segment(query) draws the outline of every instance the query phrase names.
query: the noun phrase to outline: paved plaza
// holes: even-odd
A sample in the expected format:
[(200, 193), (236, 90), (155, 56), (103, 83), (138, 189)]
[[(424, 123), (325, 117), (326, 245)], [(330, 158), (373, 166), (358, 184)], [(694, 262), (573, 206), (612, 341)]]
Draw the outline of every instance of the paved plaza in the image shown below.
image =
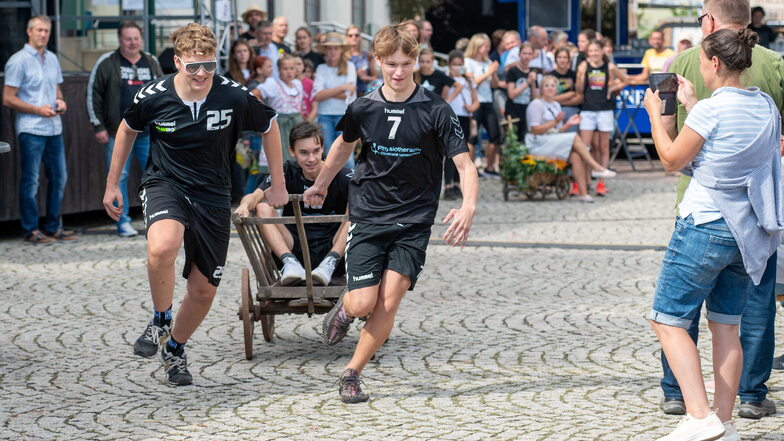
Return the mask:
[[(237, 319), (241, 268), (250, 266), (239, 239), (233, 234), (224, 278), (212, 311), (189, 344), (189, 363), (195, 385), (175, 389), (164, 384), (159, 361), (134, 357), (131, 346), (150, 316), (151, 304), (146, 278), (144, 238), (120, 239), (108, 224), (89, 229), (79, 242), (31, 246), (14, 237), (0, 241), (0, 439), (25, 440), (265, 440), (269, 439), (340, 440), (651, 440), (667, 434), (679, 420), (659, 412), (659, 345), (645, 319), (663, 252), (672, 229), (676, 177), (646, 171), (622, 173), (610, 186), (611, 194), (591, 205), (570, 201), (503, 201), (500, 181), (484, 181), (470, 246), (456, 250), (433, 241), (418, 288), (404, 299), (391, 337), (362, 375), (372, 401), (354, 406), (340, 403), (334, 383), (350, 356), (358, 335), (355, 329), (336, 347), (326, 347), (318, 336), (322, 316), (278, 316), (274, 342), (264, 343), (258, 324), (254, 360), (245, 360), (241, 322)], [(737, 419), (744, 440), (784, 440), (784, 372), (773, 371), (769, 395), (783, 412), (757, 421)], [(710, 366), (709, 332), (703, 322), (701, 346), (704, 366)], [(784, 317), (777, 318), (777, 340), (784, 343)], [(186, 284), (178, 276), (175, 309)], [(443, 202), (439, 212), (442, 218), (457, 203)], [(437, 226), (433, 238), (445, 230)]]

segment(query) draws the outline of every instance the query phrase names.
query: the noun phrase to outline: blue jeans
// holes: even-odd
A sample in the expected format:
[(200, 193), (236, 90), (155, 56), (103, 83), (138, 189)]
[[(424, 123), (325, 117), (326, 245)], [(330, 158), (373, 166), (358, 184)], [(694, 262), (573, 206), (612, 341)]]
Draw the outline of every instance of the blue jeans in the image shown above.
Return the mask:
[[(119, 188), (121, 192), (124, 204), (124, 208), (117, 225), (131, 221), (129, 214), (129, 201), (127, 188), (127, 184), (131, 163), (131, 158), (135, 157), (143, 173), (148, 160), (150, 148), (150, 136), (137, 136), (132, 148), (129, 156), (122, 170), (119, 182)], [(107, 174), (111, 164), (112, 154), (115, 141), (115, 137), (109, 137), (109, 141), (105, 146), (105, 151)]]
[(43, 231), (52, 233), (56, 232), (62, 227), (61, 218), (61, 208), (65, 185), (67, 180), (67, 173), (63, 138), (62, 135), (48, 136), (42, 136), (25, 133), (19, 133), (18, 138), (20, 146), (21, 166), (21, 173), (19, 187), (20, 220), (25, 237), (30, 235), (34, 231), (39, 229), (39, 214), (37, 197), (41, 162), (43, 162), (47, 179), (46, 202), (46, 215), (43, 226)]
[[(775, 348), (774, 335), (774, 326), (776, 310), (776, 305), (774, 292), (776, 273), (777, 254), (775, 253), (767, 260), (767, 265), (760, 284), (754, 287), (749, 295), (747, 303), (742, 315), (740, 326), (740, 338), (743, 354), (743, 365), (738, 392), (741, 402), (759, 402), (765, 400), (768, 390), (765, 383), (770, 377)], [(664, 375), (660, 383), (665, 398), (682, 398), (681, 390), (667, 361), (663, 351), (661, 355), (662, 368)], [(698, 318), (693, 321), (688, 329), (689, 334), (696, 345), (699, 331), (699, 322)]]
[[(328, 153), (332, 145), (338, 135), (342, 134), (342, 131), (336, 131), (336, 127), (343, 115), (318, 115), (317, 120), (322, 131), (324, 139), (324, 146), (325, 158)], [(355, 163), (353, 153), (347, 162), (346, 161), (345, 167), (352, 169), (354, 169)]]

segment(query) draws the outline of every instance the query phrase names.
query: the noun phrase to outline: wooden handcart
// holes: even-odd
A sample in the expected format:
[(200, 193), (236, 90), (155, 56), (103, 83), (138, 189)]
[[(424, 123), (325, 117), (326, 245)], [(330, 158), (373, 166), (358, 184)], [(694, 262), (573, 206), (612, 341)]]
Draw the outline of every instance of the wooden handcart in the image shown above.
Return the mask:
[[(251, 280), (249, 268), (241, 269), (241, 301), (238, 315), (243, 324), (245, 355), (248, 360), (253, 359), (253, 342), (255, 322), (260, 321), (264, 340), (270, 342), (274, 336), (275, 316), (283, 314), (325, 314), (331, 309), (346, 287), (345, 276), (333, 277), (328, 286), (313, 286), (312, 267), (304, 224), (311, 223), (337, 223), (347, 221), (348, 215), (311, 216), (303, 217), (301, 207), (302, 195), (290, 195), (289, 199), (292, 203), (295, 216), (266, 218), (252, 217), (241, 217), (236, 214), (232, 215), (232, 219), (247, 255), (255, 276), (255, 291)], [(303, 265), (306, 271), (306, 282), (304, 286), (280, 286), (280, 275), (270, 248), (261, 235), (261, 226), (266, 224), (296, 224), (303, 257)]]

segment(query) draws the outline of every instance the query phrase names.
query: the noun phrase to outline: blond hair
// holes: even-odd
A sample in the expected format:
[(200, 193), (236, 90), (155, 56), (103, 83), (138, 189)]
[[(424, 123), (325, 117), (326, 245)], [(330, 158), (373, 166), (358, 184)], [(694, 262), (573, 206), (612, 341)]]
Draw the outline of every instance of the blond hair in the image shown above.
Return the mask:
[(728, 25), (740, 25), (744, 27), (751, 21), (749, 0), (704, 0), (703, 13), (710, 11), (711, 14), (723, 24)]
[(171, 33), (175, 55), (182, 56), (183, 54), (208, 56), (217, 54), (217, 43), (214, 34), (208, 27), (195, 23), (191, 23), (186, 26), (178, 28)]
[(390, 56), (399, 50), (405, 55), (414, 59), (418, 58), (420, 49), (418, 43), (411, 33), (406, 30), (405, 26), (405, 22), (392, 25), (387, 25), (381, 28), (375, 35), (371, 44), (371, 54), (376, 57), (383, 58)]
[[(474, 59), (476, 56), (480, 47), (486, 42), (489, 43), (490, 39), (488, 35), (484, 33), (477, 33), (472, 36), (469, 42), (465, 52), (465, 57)], [(482, 61), (488, 61), (487, 55)]]
[(28, 23), (27, 24), (27, 29), (29, 30), (34, 28), (36, 22), (40, 22), (43, 24), (48, 25), (51, 29), (51, 24), (52, 24), (51, 20), (48, 16), (44, 15), (36, 15), (29, 19)]

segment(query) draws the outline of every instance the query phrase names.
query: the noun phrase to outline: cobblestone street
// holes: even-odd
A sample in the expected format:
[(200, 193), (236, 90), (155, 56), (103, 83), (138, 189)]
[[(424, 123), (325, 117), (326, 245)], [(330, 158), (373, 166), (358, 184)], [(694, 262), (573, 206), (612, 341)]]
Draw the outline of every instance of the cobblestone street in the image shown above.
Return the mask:
[[(212, 310), (187, 347), (194, 386), (175, 388), (165, 385), (160, 362), (133, 356), (132, 345), (148, 320), (152, 306), (147, 282), (144, 238), (120, 239), (110, 224), (88, 229), (78, 242), (33, 247), (14, 237), (0, 240), (0, 439), (19, 440), (265, 440), (269, 439), (344, 440), (653, 440), (670, 432), (680, 418), (661, 414), (659, 346), (646, 319), (665, 246), (672, 230), (676, 177), (646, 171), (621, 173), (609, 186), (610, 194), (592, 204), (556, 200), (553, 194), (544, 201), (503, 201), (500, 181), (484, 181), (470, 246), (453, 250), (435, 240), (446, 228), (436, 225), (424, 272), (416, 288), (404, 299), (391, 337), (362, 374), (371, 402), (357, 405), (341, 404), (334, 383), (349, 358), (358, 335), (355, 328), (341, 344), (328, 348), (318, 336), (323, 316), (277, 316), (275, 340), (266, 344), (257, 323), (254, 360), (244, 358), (242, 322), (237, 319), (241, 269), (250, 265), (237, 235), (232, 236), (226, 271)], [(780, 413), (760, 420), (737, 419), (743, 440), (784, 440), (784, 371), (774, 371), (768, 384)], [(701, 348), (704, 366), (710, 366), (709, 332), (703, 318)], [(181, 252), (177, 265), (176, 311), (186, 283), (179, 276), (185, 255)], [(777, 341), (784, 342), (784, 316), (777, 317)], [(441, 202), (441, 218), (458, 202)], [(784, 354), (784, 343), (778, 344), (776, 355)]]

